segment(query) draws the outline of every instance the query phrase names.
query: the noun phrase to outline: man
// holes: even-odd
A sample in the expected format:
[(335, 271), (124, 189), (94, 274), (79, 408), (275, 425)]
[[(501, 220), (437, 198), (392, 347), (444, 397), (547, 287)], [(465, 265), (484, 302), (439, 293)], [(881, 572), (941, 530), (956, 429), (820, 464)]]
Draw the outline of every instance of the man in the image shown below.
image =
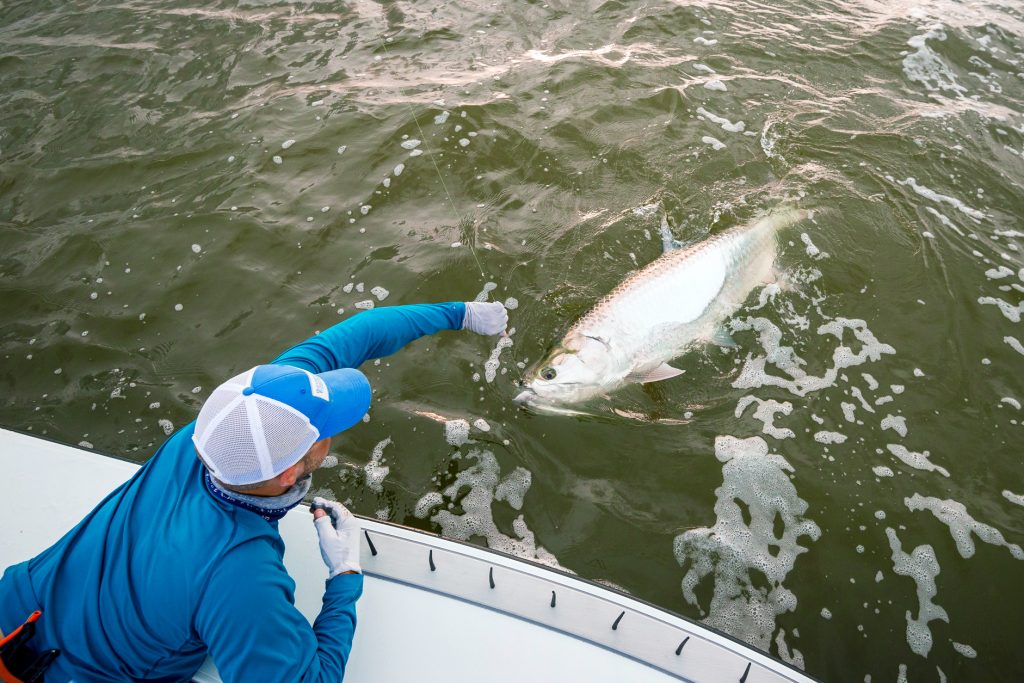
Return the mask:
[(358, 423), (371, 405), (369, 381), (355, 368), (367, 360), (388, 355), (417, 338), (446, 329), (467, 329), (487, 336), (504, 331), (508, 316), (501, 304), (470, 302), (387, 307), (363, 312), (284, 352), (269, 365), (257, 366), (216, 388), (194, 422), (172, 435), (130, 480), (114, 491), (56, 544), (29, 561), (8, 568), (0, 582), (0, 630), (8, 634), (36, 609), (44, 612), (29, 643), (35, 652), (62, 651), (46, 670), (46, 683), (102, 683), (127, 680), (188, 681), (209, 653), (225, 681), (341, 681), (355, 630), (355, 603), (361, 593), (358, 524), (341, 504), (316, 499), (314, 521), (328, 575), (322, 609), (312, 627), (294, 606), (294, 584), (283, 566), (283, 545), (276, 522), (307, 495), (312, 473), (329, 453), (330, 437)]

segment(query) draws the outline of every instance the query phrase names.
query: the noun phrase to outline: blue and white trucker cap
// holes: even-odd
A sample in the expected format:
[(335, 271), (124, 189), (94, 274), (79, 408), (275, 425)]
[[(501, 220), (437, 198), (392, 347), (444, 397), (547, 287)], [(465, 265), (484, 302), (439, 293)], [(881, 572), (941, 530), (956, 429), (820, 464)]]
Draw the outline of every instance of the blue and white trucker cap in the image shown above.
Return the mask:
[(357, 370), (348, 368), (316, 374), (291, 366), (261, 365), (244, 372), (217, 387), (200, 410), (192, 439), (203, 461), (218, 480), (231, 485), (244, 485), (270, 480), (299, 461), (316, 441), (332, 436), (356, 424), (368, 412), (372, 392), (367, 378)]

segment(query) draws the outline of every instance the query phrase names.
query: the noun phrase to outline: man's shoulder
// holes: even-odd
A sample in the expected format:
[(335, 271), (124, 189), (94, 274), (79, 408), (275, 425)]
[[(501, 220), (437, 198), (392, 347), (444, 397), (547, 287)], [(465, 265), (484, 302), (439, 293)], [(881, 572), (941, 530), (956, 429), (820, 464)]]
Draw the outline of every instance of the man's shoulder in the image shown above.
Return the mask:
[(253, 609), (273, 595), (282, 596), (290, 603), (294, 602), (295, 583), (285, 568), (281, 554), (274, 546), (273, 539), (262, 536), (255, 536), (226, 545), (216, 557), (209, 558), (209, 575), (207, 579), (207, 597), (211, 589), (219, 595), (222, 605), (228, 603)]

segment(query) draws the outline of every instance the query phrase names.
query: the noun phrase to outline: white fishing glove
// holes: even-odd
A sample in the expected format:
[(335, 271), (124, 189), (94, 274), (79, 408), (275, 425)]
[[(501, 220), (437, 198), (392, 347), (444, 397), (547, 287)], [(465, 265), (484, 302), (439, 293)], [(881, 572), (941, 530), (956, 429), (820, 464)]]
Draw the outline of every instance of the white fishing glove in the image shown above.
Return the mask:
[(508, 313), (501, 302), (465, 302), (465, 314), (462, 329), (469, 330), (481, 335), (494, 335), (504, 332), (508, 322)]
[(360, 544), (358, 519), (344, 506), (336, 502), (317, 497), (311, 506), (312, 511), (323, 510), (326, 515), (313, 519), (319, 539), (321, 555), (328, 568), (330, 578), (346, 572), (361, 572), (361, 567), (359, 562)]

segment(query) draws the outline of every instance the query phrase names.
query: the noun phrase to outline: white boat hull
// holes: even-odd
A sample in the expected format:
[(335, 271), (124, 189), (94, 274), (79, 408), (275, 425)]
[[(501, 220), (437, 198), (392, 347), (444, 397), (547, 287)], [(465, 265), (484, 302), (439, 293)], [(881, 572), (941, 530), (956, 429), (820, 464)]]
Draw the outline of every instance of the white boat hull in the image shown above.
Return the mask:
[[(772, 682), (810, 682), (811, 678), (729, 637), (604, 587), (516, 558), (399, 526), (363, 519), (364, 534), (361, 559), (366, 578), (363, 596), (357, 606), (358, 626), (345, 680), (354, 682), (437, 681), (477, 680), (490, 682), (563, 681), (658, 683), (666, 681), (725, 681)], [(59, 539), (111, 490), (134, 474), (138, 465), (0, 429), (0, 517), (5, 521), (0, 552), (0, 567), (27, 560)], [(296, 582), (296, 605), (312, 623), (320, 608), (325, 576), (308, 508), (300, 505), (279, 523), (286, 544), (285, 565)], [(211, 683), (220, 679), (209, 660), (194, 680)]]

